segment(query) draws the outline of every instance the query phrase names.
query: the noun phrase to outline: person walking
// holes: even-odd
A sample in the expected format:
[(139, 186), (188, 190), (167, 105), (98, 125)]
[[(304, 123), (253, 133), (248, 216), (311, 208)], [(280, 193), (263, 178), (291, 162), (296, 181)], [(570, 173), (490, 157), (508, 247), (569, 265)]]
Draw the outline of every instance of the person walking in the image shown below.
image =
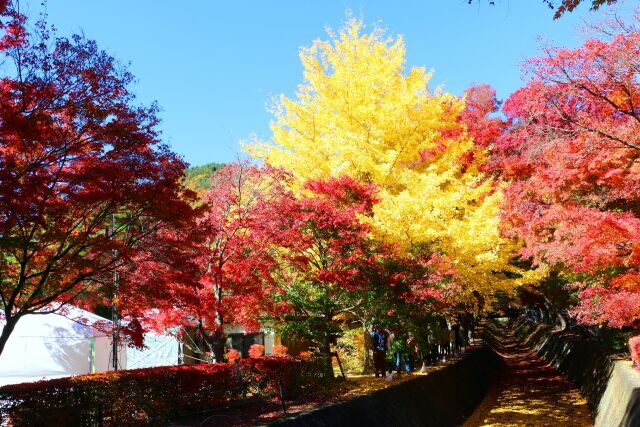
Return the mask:
[(383, 379), (386, 374), (386, 357), (388, 346), (389, 334), (383, 329), (376, 325), (372, 330), (371, 334), (373, 353), (374, 370), (376, 378), (381, 375)]
[(460, 356), (462, 349), (461, 331), (461, 327), (460, 323), (456, 321), (456, 322), (452, 324), (451, 329), (451, 333), (453, 340), (452, 339), (453, 351), (454, 355)]
[(394, 332), (390, 341), (389, 350), (393, 352), (393, 364), (398, 375), (401, 375), (402, 367), (404, 365), (406, 373), (410, 373), (412, 370), (412, 366), (410, 354), (411, 353), (410, 346), (409, 335), (404, 332)]

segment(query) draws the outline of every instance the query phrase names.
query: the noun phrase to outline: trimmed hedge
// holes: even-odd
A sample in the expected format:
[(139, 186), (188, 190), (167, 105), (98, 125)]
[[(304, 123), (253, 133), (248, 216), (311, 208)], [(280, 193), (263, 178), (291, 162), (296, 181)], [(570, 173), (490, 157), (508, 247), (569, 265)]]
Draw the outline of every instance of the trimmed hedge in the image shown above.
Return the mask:
[(94, 374), (0, 387), (0, 412), (4, 419), (9, 418), (12, 425), (95, 425), (102, 420), (103, 425), (136, 425), (155, 424), (171, 418), (228, 407), (233, 403), (256, 398), (277, 399), (281, 388), (286, 399), (291, 399), (317, 384), (322, 371), (319, 363), (315, 361), (305, 361), (290, 357), (262, 357), (244, 359), (233, 365), (225, 364), (210, 364), (161, 367)]

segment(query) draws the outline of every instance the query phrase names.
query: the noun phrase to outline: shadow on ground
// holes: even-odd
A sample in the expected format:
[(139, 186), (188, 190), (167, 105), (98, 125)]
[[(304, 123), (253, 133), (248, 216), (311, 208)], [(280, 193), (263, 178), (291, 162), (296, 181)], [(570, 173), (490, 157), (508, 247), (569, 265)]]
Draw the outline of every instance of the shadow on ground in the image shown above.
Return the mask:
[(395, 386), (361, 396), (271, 424), (272, 425), (292, 427), (321, 426), (423, 426), (452, 427), (461, 425), (482, 399), (488, 387), (490, 373), (498, 368), (498, 357), (485, 345), (471, 350), (460, 359), (447, 366), (423, 376), (418, 376)]
[(509, 329), (496, 322), (487, 322), (484, 334), (485, 340), (503, 361), (502, 368), (492, 377), (487, 395), (484, 400), (464, 424), (464, 427), (489, 426), (552, 426), (556, 427), (567, 426), (592, 426), (593, 424), (586, 401), (577, 388), (547, 362), (536, 354), (527, 346)]

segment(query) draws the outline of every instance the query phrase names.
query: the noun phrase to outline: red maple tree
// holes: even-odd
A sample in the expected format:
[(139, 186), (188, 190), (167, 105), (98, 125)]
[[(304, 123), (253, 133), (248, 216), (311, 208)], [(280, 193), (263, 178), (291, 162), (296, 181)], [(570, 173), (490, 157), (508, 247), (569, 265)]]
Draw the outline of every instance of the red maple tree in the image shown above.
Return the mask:
[(375, 186), (361, 183), (348, 176), (307, 182), (299, 196), (287, 191), (270, 204), (271, 209), (263, 212), (268, 215), (256, 224), (258, 233), (266, 238), (276, 248), (274, 258), (277, 263), (269, 300), (281, 308), (271, 316), (283, 322), (285, 333), (289, 338), (306, 340), (316, 347), (326, 360), (326, 375), (333, 376), (330, 357), (330, 343), (339, 330), (339, 318), (356, 315), (359, 308), (367, 302), (366, 295), (372, 284), (369, 277), (377, 268), (377, 257), (376, 246), (369, 236), (369, 228), (361, 219), (361, 215), (369, 215), (377, 199)]
[(542, 57), (531, 59), (527, 64), (531, 79), (527, 86), (514, 93), (505, 103), (503, 110), (511, 122), (511, 129), (495, 145), (493, 164), (511, 184), (506, 189), (503, 220), (506, 234), (525, 241), (523, 256), (565, 272), (578, 291), (580, 302), (574, 312), (581, 321), (588, 323), (609, 323), (613, 326), (638, 325), (640, 321), (640, 290), (637, 280), (640, 263), (640, 87), (640, 33), (629, 30), (612, 36), (590, 39), (577, 49), (547, 49)]
[[(269, 247), (270, 239), (259, 231), (266, 226), (257, 222), (270, 220), (270, 202), (284, 191), (283, 186), (287, 178), (282, 172), (268, 168), (260, 168), (243, 162), (229, 164), (211, 176), (211, 187), (203, 197), (196, 222), (192, 230), (175, 232), (171, 238), (175, 243), (157, 249), (146, 257), (147, 265), (156, 265), (160, 273), (156, 275), (171, 295), (148, 316), (159, 329), (181, 326), (181, 333), (195, 333), (194, 343), (200, 353), (212, 352), (217, 362), (224, 361), (224, 324), (242, 324), (250, 330), (258, 330), (260, 317), (269, 307), (265, 306), (266, 294), (270, 293), (270, 280), (273, 261)], [(143, 274), (151, 269), (143, 267), (137, 270)]]
[(153, 293), (153, 284), (139, 283), (126, 289), (115, 289), (114, 271), (125, 267), (163, 226), (189, 220), (191, 209), (186, 200), (190, 197), (179, 184), (186, 164), (159, 141), (157, 108), (134, 105), (134, 95), (127, 89), (134, 77), (92, 41), (79, 36), (70, 39), (55, 36), (43, 21), (36, 24), (34, 34), (28, 31), (26, 18), (10, 5), (3, 16), (0, 52), (8, 62), (0, 81), (0, 304), (5, 322), (0, 337), (0, 354), (18, 320), (25, 315), (55, 311), (68, 304), (89, 299), (97, 301), (128, 293)]

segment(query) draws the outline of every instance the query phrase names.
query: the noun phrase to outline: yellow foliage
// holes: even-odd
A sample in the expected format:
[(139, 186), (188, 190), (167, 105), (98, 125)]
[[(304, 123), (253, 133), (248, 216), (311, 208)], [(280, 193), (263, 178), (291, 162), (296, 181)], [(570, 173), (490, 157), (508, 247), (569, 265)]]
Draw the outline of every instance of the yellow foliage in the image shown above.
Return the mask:
[(516, 282), (496, 272), (517, 271), (508, 263), (518, 246), (501, 237), (498, 228), (502, 191), (477, 169), (486, 158), (483, 152), (474, 152), (474, 163), (463, 166), (460, 158), (474, 149), (474, 142), (458, 119), (465, 106), (465, 100), (439, 90), (429, 91), (430, 74), (423, 67), (405, 71), (405, 47), (401, 37), (388, 37), (381, 28), (365, 34), (362, 21), (351, 19), (339, 33), (329, 32), (330, 41), (315, 40), (310, 47), (301, 49), (300, 55), (304, 70), (304, 82), (298, 88), (295, 99), (282, 96), (275, 109), (275, 120), (271, 125), (273, 136), (271, 143), (256, 142), (246, 147), (249, 152), (272, 166), (284, 168), (292, 173), (298, 189), (307, 180), (345, 174), (381, 186), (382, 201), (375, 206), (373, 217), (365, 218), (371, 225), (375, 236), (382, 240), (399, 244), (405, 248), (421, 245), (448, 255), (453, 261), (466, 291), (478, 290), (488, 298), (497, 289), (510, 291)]

